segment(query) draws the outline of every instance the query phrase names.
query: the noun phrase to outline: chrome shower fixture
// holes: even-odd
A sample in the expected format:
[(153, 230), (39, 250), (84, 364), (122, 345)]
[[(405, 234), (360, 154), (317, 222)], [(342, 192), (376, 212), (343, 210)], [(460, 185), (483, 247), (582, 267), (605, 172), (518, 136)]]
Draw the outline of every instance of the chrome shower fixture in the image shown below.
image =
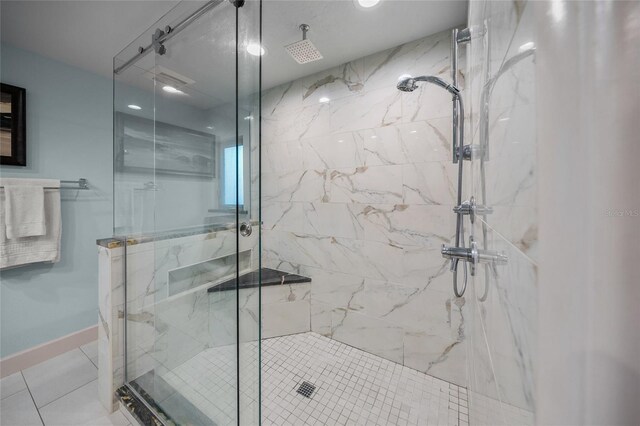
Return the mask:
[(458, 97), (460, 93), (458, 88), (453, 85), (446, 82), (439, 77), (431, 76), (422, 76), (418, 77), (410, 77), (400, 80), (397, 85), (398, 90), (406, 92), (411, 92), (417, 89), (418, 87), (417, 83), (418, 81), (431, 83), (439, 86), (450, 92), (454, 96)]
[[(446, 90), (452, 94), (454, 107), (453, 122), (453, 133), (452, 144), (453, 162), (458, 164), (457, 201), (456, 206), (462, 206), (463, 150), (464, 152), (464, 112), (462, 99), (459, 89), (452, 84), (450, 84), (438, 77), (433, 76), (406, 77), (397, 83), (397, 89), (406, 92), (411, 92), (417, 89), (417, 82), (419, 81), (434, 84)], [(467, 269), (466, 265), (470, 258), (464, 258), (453, 255), (449, 252), (452, 248), (443, 246), (442, 251), (442, 256), (451, 259), (451, 270), (453, 274), (453, 286), (455, 297), (462, 297), (466, 291), (467, 283)], [(456, 212), (456, 221), (455, 246), (452, 254), (457, 254), (459, 250), (465, 250), (464, 244), (464, 237), (463, 216), (462, 212)], [(458, 287), (458, 268), (460, 260), (463, 262), (464, 274), (464, 284), (461, 290)]]
[(301, 24), (299, 27), (302, 32), (303, 36), (302, 40), (285, 46), (287, 51), (298, 64), (303, 64), (323, 59), (323, 56), (311, 41), (307, 39), (307, 33), (310, 28), (308, 24)]

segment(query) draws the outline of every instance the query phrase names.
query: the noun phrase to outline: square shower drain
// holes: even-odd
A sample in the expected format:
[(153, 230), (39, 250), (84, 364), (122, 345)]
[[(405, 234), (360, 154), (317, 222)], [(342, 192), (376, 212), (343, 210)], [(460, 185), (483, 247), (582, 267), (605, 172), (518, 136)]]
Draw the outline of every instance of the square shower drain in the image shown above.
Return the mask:
[(312, 384), (308, 382), (304, 381), (299, 387), (296, 392), (308, 398), (310, 398), (316, 388), (315, 385)]

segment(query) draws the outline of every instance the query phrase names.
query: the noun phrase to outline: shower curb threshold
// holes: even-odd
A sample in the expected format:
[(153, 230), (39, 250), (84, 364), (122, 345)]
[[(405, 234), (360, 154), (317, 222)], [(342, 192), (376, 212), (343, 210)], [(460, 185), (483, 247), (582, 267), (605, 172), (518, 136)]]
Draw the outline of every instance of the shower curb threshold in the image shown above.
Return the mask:
[(123, 408), (127, 410), (141, 425), (148, 426), (175, 426), (174, 422), (168, 419), (161, 420), (152, 410), (150, 410), (125, 384), (116, 390), (116, 396), (121, 403)]

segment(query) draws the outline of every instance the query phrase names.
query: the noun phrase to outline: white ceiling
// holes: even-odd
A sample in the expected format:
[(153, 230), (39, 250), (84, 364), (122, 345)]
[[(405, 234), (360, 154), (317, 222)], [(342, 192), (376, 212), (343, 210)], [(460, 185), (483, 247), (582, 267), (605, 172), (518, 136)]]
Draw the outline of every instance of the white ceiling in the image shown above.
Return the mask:
[(1, 16), (1, 30), (0, 35), (2, 42), (49, 57), (68, 64), (111, 78), (113, 57), (178, 3), (178, 1), (135, 0), (117, 1), (90, 0), (80, 1), (32, 1), (28, 0), (16, 1), (1, 0), (0, 4)]
[[(347, 62), (377, 52), (445, 30), (465, 23), (467, 18), (467, 1), (455, 0), (384, 0), (372, 9), (360, 9), (353, 0), (308, 0), (300, 1), (264, 0), (263, 13), (263, 32), (264, 44), (268, 52), (263, 61), (263, 87), (267, 88)], [(308, 36), (324, 57), (322, 60), (302, 65), (297, 64), (288, 54), (282, 46), (301, 40), (301, 33), (298, 27), (303, 23), (310, 25)]]
[[(467, 0), (384, 0), (376, 7), (365, 10), (356, 6), (353, 0), (263, 0), (263, 44), (267, 51), (263, 58), (263, 89), (289, 81), (462, 24), (466, 21)], [(113, 57), (159, 20), (157, 26), (164, 27), (168, 18), (160, 19), (179, 2), (175, 1), (107, 1), (95, 0), (73, 1), (3, 1), (1, 3), (1, 32), (2, 42), (41, 54), (83, 69), (111, 78)], [(228, 99), (228, 84), (220, 84), (219, 80), (227, 81), (234, 65), (227, 56), (215, 73), (210, 72), (215, 61), (200, 52), (212, 50), (210, 45), (228, 36), (227, 25), (201, 25), (202, 29), (194, 29), (175, 37), (167, 47), (172, 51), (156, 61), (145, 59), (144, 69), (156, 62), (197, 81), (197, 89), (204, 98), (211, 97), (211, 102), (201, 100), (197, 102), (201, 108), (215, 104), (215, 99)], [(284, 46), (302, 39), (298, 27), (302, 22), (311, 26), (308, 37), (325, 57), (319, 61), (299, 66), (285, 51)], [(227, 9), (231, 5), (225, 5), (225, 11), (207, 13), (202, 19), (231, 19)], [(212, 52), (222, 51), (226, 48), (215, 46)]]

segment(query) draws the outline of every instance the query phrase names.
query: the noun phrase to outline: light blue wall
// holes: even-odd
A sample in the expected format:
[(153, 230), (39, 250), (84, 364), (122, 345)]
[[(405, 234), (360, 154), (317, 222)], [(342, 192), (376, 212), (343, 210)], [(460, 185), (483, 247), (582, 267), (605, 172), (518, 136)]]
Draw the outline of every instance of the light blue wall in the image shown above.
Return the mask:
[[(115, 193), (116, 233), (146, 233), (200, 225), (204, 224), (211, 208), (217, 208), (218, 180), (195, 176), (184, 176), (161, 172), (154, 174), (153, 170), (126, 172), (115, 168)], [(208, 111), (183, 102), (184, 96), (169, 95), (158, 89), (154, 95), (153, 89), (145, 91), (138, 87), (126, 84), (136, 80), (128, 78), (127, 72), (140, 73), (139, 69), (131, 67), (122, 74), (116, 82), (114, 94), (116, 111), (157, 121), (206, 133), (216, 134), (208, 128), (213, 121)], [(139, 191), (146, 183), (154, 180), (158, 187), (158, 191)], [(137, 112), (126, 107), (130, 104), (140, 105), (143, 109)], [(136, 216), (135, 225), (131, 219)]]
[(0, 272), (0, 356), (6, 356), (93, 325), (97, 323), (98, 275), (96, 239), (112, 235), (112, 85), (111, 80), (20, 49), (1, 45), (1, 82), (27, 88), (27, 167), (3, 166), (0, 171), (3, 177), (75, 179), (83, 177), (89, 180), (92, 189), (85, 191), (62, 190), (62, 246), (61, 261), (56, 264), (38, 264)]
[[(88, 178), (91, 189), (84, 191), (62, 190), (62, 260), (56, 264), (37, 264), (0, 272), (0, 356), (4, 357), (90, 326), (97, 323), (98, 273), (96, 239), (112, 236), (113, 152), (112, 126), (113, 90), (112, 80), (11, 46), (0, 45), (0, 77), (2, 82), (27, 88), (27, 167), (1, 166), (0, 174), (5, 177), (36, 177), (74, 180), (80, 177)], [(160, 190), (149, 194), (148, 216), (144, 230), (171, 229), (203, 224), (211, 214), (207, 209), (218, 208), (218, 179), (158, 174), (155, 178)], [(235, 105), (224, 105), (211, 109), (202, 109), (174, 100), (163, 99), (161, 108), (154, 109), (158, 121), (207, 132), (207, 127), (214, 123), (217, 140), (223, 142), (235, 136)], [(135, 87), (118, 84), (116, 92), (116, 108), (124, 112), (149, 118), (153, 117), (154, 94)], [(117, 173), (115, 190), (123, 196), (115, 198), (118, 222), (128, 215), (123, 209), (122, 199), (131, 196), (132, 188), (139, 188), (155, 177), (151, 173)], [(240, 120), (241, 132), (249, 141), (249, 121)], [(142, 111), (134, 112), (126, 107), (130, 102), (145, 106)]]

